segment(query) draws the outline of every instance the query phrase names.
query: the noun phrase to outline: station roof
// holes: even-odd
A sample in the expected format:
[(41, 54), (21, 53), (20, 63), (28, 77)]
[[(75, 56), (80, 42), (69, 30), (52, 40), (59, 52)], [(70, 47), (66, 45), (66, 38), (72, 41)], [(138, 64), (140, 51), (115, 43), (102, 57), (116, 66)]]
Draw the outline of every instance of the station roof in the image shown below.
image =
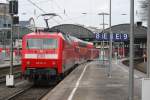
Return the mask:
[[(117, 24), (119, 25), (115, 25), (111, 27), (112, 33), (123, 33), (130, 34), (130, 24)], [(147, 28), (143, 26), (139, 25), (135, 25), (134, 30), (134, 35), (135, 33), (134, 37), (137, 38), (146, 38), (147, 36)], [(109, 28), (105, 29), (106, 30), (104, 31), (109, 33)]]
[(64, 32), (65, 33), (71, 34), (71, 35), (81, 39), (93, 39), (94, 37), (94, 33), (90, 30), (84, 27), (79, 25), (69, 24), (60, 24), (62, 25), (55, 26), (50, 29), (57, 29)]

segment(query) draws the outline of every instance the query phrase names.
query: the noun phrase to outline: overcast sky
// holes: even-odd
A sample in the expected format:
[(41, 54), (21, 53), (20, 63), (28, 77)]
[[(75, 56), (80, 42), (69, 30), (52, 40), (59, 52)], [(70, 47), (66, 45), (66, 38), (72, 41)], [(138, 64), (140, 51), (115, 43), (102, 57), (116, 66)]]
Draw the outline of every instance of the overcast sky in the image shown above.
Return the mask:
[[(102, 24), (102, 16), (98, 16), (97, 14), (103, 12), (109, 13), (109, 0), (31, 0), (33, 2), (46, 12), (49, 13), (56, 13), (60, 15), (62, 17), (55, 17), (53, 21), (52, 18), (49, 22), (51, 27), (52, 26), (66, 23), (79, 24), (83, 24), (87, 26), (103, 27), (99, 24)], [(114, 25), (124, 23), (129, 23), (129, 14), (130, 0), (112, 0), (112, 25)], [(44, 18), (38, 16), (41, 14), (45, 13), (41, 11), (30, 2), (29, 2), (30, 0), (18, 0), (19, 2), (19, 12), (20, 20), (29, 20), (30, 17), (34, 17), (36, 22), (40, 22), (40, 23), (38, 23), (38, 27), (42, 22), (41, 20)], [(135, 10), (138, 10), (137, 7), (139, 5), (138, 1), (140, 0), (135, 0)], [(105, 19), (105, 23), (109, 24), (108, 23), (110, 22), (108, 20), (109, 16), (106, 16)], [(138, 19), (136, 14), (136, 16), (136, 22)], [(0, 0), (1, 1), (6, 1), (4, 0)], [(87, 14), (82, 14), (82, 13), (86, 13)], [(122, 15), (122, 14), (126, 14), (127, 15)], [(37, 16), (38, 18), (37, 20)]]

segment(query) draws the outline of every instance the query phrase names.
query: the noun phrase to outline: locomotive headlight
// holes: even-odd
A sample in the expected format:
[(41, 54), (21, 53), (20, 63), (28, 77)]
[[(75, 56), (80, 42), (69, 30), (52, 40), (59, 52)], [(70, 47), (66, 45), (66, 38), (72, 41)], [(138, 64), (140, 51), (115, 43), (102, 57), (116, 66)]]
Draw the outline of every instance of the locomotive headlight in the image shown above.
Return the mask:
[(25, 64), (30, 65), (30, 61), (26, 61), (28, 62)]
[(57, 63), (53, 62), (51, 63), (54, 65)]

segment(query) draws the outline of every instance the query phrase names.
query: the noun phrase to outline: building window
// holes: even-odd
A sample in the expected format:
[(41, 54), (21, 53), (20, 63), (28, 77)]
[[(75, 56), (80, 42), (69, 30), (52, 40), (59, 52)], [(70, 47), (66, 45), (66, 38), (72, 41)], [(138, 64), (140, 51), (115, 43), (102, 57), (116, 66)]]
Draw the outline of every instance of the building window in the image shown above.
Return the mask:
[(8, 24), (8, 27), (11, 27), (11, 24)]
[(11, 37), (11, 31), (8, 31), (7, 34), (7, 39), (10, 39)]
[(3, 24), (3, 27), (7, 27), (7, 24)]

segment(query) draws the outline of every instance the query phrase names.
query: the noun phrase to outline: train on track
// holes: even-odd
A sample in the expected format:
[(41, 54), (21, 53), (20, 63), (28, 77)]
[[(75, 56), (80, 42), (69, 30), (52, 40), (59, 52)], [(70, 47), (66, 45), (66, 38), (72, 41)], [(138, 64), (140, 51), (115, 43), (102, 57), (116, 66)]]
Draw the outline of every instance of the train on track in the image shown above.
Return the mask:
[(98, 58), (99, 54), (99, 50), (94, 47), (93, 43), (89, 42), (83, 41), (75, 37), (69, 35), (62, 32), (56, 32), (58, 31), (54, 32), (35, 32), (27, 34), (23, 37), (22, 42), (22, 73), (24, 77), (29, 79), (30, 80), (38, 80), (42, 79), (51, 80), (52, 78), (53, 77), (58, 76), (62, 76), (75, 65), (79, 64)]

